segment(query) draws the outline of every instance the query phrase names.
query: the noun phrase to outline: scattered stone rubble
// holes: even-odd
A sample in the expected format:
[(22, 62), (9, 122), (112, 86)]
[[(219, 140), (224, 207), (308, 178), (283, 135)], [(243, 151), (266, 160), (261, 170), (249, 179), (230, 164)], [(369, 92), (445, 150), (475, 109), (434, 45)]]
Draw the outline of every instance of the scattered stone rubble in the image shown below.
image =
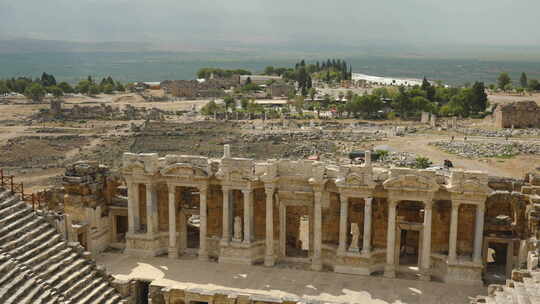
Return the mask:
[(529, 154), (540, 155), (540, 144), (536, 143), (512, 142), (489, 142), (467, 141), (439, 141), (430, 143), (430, 145), (433, 145), (446, 152), (469, 158), (494, 157), (510, 157), (519, 154)]
[(495, 130), (491, 130), (472, 128), (462, 128), (455, 130), (459, 133), (464, 134), (470, 136), (497, 137), (531, 137), (540, 136), (540, 129), (536, 128), (522, 129), (515, 129)]

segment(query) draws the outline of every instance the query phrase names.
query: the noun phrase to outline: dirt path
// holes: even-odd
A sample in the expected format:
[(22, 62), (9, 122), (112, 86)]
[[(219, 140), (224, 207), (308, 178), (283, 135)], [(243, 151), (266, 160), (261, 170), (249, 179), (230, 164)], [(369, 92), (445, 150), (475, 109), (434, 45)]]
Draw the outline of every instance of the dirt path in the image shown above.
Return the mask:
[[(486, 172), (491, 175), (505, 176), (509, 177), (522, 178), (526, 173), (531, 171), (535, 165), (540, 167), (540, 156), (534, 156), (520, 155), (510, 159), (485, 158), (479, 159), (469, 159), (445, 152), (433, 146), (428, 145), (430, 142), (448, 140), (449, 136), (425, 135), (416, 135), (418, 136), (392, 137), (387, 141), (378, 142), (376, 145), (381, 144), (387, 145), (397, 151), (409, 152), (429, 158), (436, 165), (441, 165), (445, 159), (451, 160), (456, 168), (461, 168), (469, 170), (478, 170)], [(489, 139), (478, 137), (469, 137), (470, 141), (481, 140), (486, 141), (495, 139)]]

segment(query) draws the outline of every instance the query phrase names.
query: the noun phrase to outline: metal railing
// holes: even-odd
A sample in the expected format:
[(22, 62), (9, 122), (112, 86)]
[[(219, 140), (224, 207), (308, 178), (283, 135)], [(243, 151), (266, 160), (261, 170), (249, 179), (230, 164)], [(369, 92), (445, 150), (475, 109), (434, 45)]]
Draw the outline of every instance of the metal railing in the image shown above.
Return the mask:
[(21, 199), (22, 200), (28, 203), (31, 203), (33, 210), (39, 209), (43, 206), (46, 206), (46, 201), (45, 197), (44, 192), (39, 192), (35, 193), (25, 194), (24, 189), (24, 185), (22, 182), (18, 183), (14, 182), (15, 176), (13, 175), (5, 175), (4, 170), (0, 168), (0, 187), (9, 189), (13, 194), (19, 194)]

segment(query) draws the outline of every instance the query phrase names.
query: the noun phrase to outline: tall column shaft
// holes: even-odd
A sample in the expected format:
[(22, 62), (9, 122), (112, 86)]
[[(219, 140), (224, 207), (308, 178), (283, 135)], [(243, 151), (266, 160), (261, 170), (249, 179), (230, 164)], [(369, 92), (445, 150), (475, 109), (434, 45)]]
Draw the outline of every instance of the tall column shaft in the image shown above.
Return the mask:
[(152, 184), (146, 184), (146, 196), (147, 200), (146, 204), (147, 218), (147, 235), (150, 237), (155, 237), (158, 232), (158, 222), (157, 201), (157, 197), (156, 186)]
[(341, 195), (340, 200), (341, 198), (340, 211), (340, 215), (339, 238), (339, 245), (338, 252), (343, 254), (346, 250), (347, 246), (347, 230), (348, 208), (348, 197)]
[(424, 280), (430, 280), (430, 273), (431, 251), (431, 242), (432, 220), (432, 203), (430, 200), (429, 202), (425, 202), (424, 211), (423, 237), (422, 252), (422, 257), (421, 255), (422, 260), (421, 264), (422, 266), (421, 273)]
[(484, 224), (484, 218), (485, 206), (478, 205), (476, 208), (475, 231), (474, 245), (473, 258), (473, 262), (478, 263), (482, 263), (482, 248)]
[(127, 183), (128, 189), (128, 225), (129, 233), (132, 234), (136, 233), (140, 228), (139, 194), (139, 183), (129, 182)]
[(177, 222), (176, 218), (177, 212), (176, 203), (175, 186), (170, 185), (168, 188), (169, 210), (169, 258), (178, 258), (177, 234), (176, 222)]
[(450, 228), (449, 243), (449, 261), (454, 264), (457, 260), (457, 241), (458, 231), (459, 213), (459, 209), (460, 205), (457, 201), (452, 203), (451, 218)]
[(252, 210), (253, 206), (253, 194), (252, 190), (242, 190), (243, 194), (244, 202), (244, 231), (243, 229), (244, 234), (244, 238), (243, 242), (246, 243), (251, 243), (252, 239), (253, 239), (252, 232), (253, 225), (252, 224), (253, 218), (253, 214)]
[(371, 239), (372, 217), (372, 203), (373, 199), (374, 198), (370, 197), (369, 198), (365, 198), (364, 213), (364, 220), (363, 241), (362, 254), (369, 254), (371, 251)]
[(231, 237), (231, 233), (230, 229), (231, 225), (231, 212), (230, 199), (231, 189), (223, 187), (222, 192), (223, 190), (223, 220), (222, 218), (223, 223), (222, 244), (227, 245), (229, 242)]
[(386, 263), (384, 275), (386, 277), (395, 277), (395, 255), (396, 221), (396, 213), (397, 201), (390, 201), (388, 209), (388, 219), (387, 236)]
[(323, 196), (321, 191), (316, 191), (314, 197), (315, 200), (314, 205), (314, 219), (313, 232), (314, 240), (313, 249), (314, 249), (312, 261), (312, 269), (318, 271), (322, 269), (322, 262), (321, 258), (322, 248), (322, 196)]
[(266, 187), (265, 191), (266, 193), (266, 238), (265, 261), (265, 266), (274, 266), (275, 262), (274, 253), (274, 240), (273, 217), (273, 203), (274, 187)]
[(207, 198), (208, 186), (204, 185), (199, 187), (200, 197), (200, 223), (199, 236), (200, 240), (199, 249), (199, 260), (208, 260), (207, 241)]

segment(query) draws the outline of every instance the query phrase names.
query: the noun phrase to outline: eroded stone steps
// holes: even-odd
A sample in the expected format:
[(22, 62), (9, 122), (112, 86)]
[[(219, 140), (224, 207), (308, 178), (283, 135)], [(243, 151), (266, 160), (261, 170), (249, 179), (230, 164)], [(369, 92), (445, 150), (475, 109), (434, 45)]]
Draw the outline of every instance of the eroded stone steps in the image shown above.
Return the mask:
[(12, 213), (4, 217), (0, 217), (0, 225), (2, 226), (6, 225), (11, 222), (20, 218), (20, 217), (28, 214), (31, 213), (31, 209), (27, 208), (22, 208), (24, 209), (16, 209), (15, 212)]
[(81, 275), (80, 271), (84, 268), (84, 264), (88, 261), (78, 258), (73, 262), (66, 266), (46, 280), (46, 282), (52, 286), (57, 286), (61, 282), (67, 284), (72, 284), (73, 281), (64, 280), (68, 277), (75, 274), (77, 278), (77, 276)]
[(65, 242), (62, 242), (60, 236), (57, 234), (52, 236), (52, 237), (36, 247), (22, 254), (19, 258), (19, 260), (24, 262), (27, 265), (35, 265), (47, 258), (48, 258), (55, 254), (59, 251), (66, 248)]
[[(64, 292), (65, 295), (70, 298), (73, 297), (74, 294), (79, 291), (92, 281), (96, 276), (96, 272), (94, 271), (89, 271), (75, 283), (70, 286)], [(92, 270), (90, 266), (85, 266), (87, 267)]]
[(72, 250), (70, 248), (66, 248), (52, 253), (53, 255), (47, 258), (43, 259), (38, 263), (37, 264), (33, 264), (33, 267), (34, 272), (40, 272), (44, 271), (56, 263), (59, 262), (65, 258), (70, 254), (72, 254)]
[(35, 218), (12, 230), (0, 237), (0, 243), (7, 243), (13, 240), (21, 238), (26, 237), (27, 232), (30, 232), (35, 229), (35, 228), (45, 224), (40, 220), (42, 219)]
[(83, 297), (86, 297), (101, 284), (105, 284), (101, 278), (96, 278), (93, 280), (86, 286), (78, 292), (73, 295), (70, 299), (71, 300), (75, 303), (83, 303), (82, 300)]
[(70, 254), (65, 257), (61, 260), (55, 263), (47, 265), (46, 269), (42, 271), (39, 272), (38, 276), (44, 280), (49, 278), (58, 271), (63, 268), (67, 266), (77, 258), (77, 256), (75, 253), (71, 252)]
[(19, 211), (28, 209), (24, 207), (28, 207), (25, 203), (21, 202), (17, 197), (13, 196), (12, 196), (0, 204), (0, 218), (5, 219), (5, 218), (9, 219), (9, 215), (11, 215)]
[(0, 237), (2, 237), (12, 231), (18, 228), (28, 222), (33, 220), (37, 220), (37, 218), (34, 218), (34, 214), (32, 212), (28, 212), (28, 213), (24, 215), (19, 217), (14, 221), (8, 222), (9, 224), (7, 225), (3, 225), (1, 229), (0, 230)]
[(28, 231), (26, 235), (15, 240), (8, 242), (3, 245), (3, 248), (8, 251), (14, 256), (18, 256), (34, 247), (38, 244), (51, 237), (57, 233), (48, 223), (44, 223), (33, 229)]

